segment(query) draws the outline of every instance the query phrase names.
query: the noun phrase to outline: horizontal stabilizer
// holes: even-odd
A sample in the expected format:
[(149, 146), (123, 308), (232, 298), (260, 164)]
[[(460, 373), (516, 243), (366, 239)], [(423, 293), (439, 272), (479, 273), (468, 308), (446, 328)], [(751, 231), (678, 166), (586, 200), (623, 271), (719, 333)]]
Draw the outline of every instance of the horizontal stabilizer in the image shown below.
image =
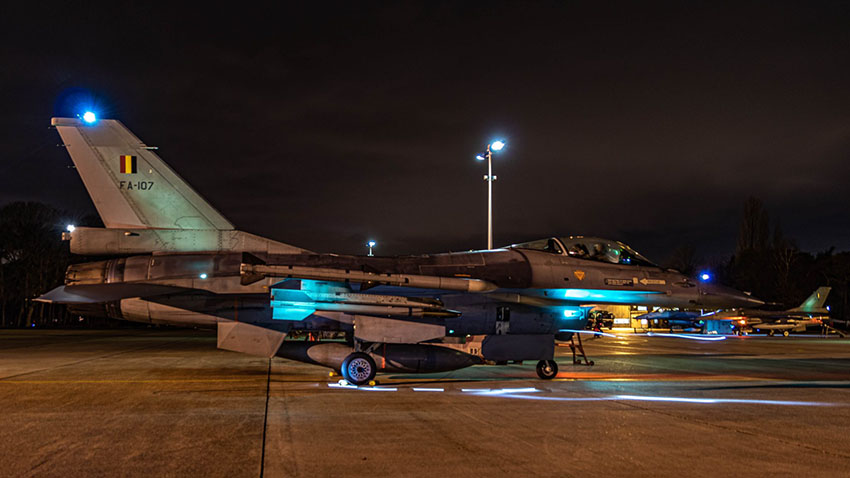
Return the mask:
[(102, 284), (67, 286), (60, 286), (42, 295), (34, 300), (47, 303), (74, 304), (90, 304), (107, 302), (130, 298), (144, 298), (185, 292), (193, 289), (165, 285), (151, 284), (114, 283), (116, 284)]

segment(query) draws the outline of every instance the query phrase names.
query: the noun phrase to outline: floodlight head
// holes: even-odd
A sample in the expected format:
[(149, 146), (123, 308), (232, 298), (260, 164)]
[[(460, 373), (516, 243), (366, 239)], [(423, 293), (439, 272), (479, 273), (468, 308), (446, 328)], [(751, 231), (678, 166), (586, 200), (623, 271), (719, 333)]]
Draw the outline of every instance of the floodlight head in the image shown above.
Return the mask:
[(370, 247), (374, 247), (376, 244), (376, 243), (373, 239), (366, 244)]
[(482, 161), (486, 159), (483, 155), (479, 154), (477, 156), (476, 154), (476, 159), (480, 161)]
[(95, 122), (96, 120), (96, 114), (90, 111), (86, 111), (82, 116), (82, 118), (85, 122), (90, 124)]
[(66, 230), (70, 233), (74, 231), (75, 229), (75, 225), (70, 224), (66, 226)]
[(494, 151), (498, 151), (504, 148), (505, 144), (502, 140), (498, 140), (491, 143), (490, 148), (490, 149)]

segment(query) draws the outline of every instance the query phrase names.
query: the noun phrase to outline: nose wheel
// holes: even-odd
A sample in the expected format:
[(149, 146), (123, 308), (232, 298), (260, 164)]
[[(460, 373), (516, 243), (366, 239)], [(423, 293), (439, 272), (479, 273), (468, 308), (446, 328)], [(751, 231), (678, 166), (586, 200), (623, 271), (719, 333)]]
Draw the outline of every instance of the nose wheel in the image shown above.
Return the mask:
[(363, 385), (374, 379), (377, 370), (376, 365), (372, 357), (367, 354), (360, 352), (354, 352), (346, 357), (341, 368), (341, 372), (346, 381), (354, 385)]
[(537, 364), (536, 368), (537, 374), (540, 378), (546, 380), (550, 380), (556, 377), (558, 372), (558, 367), (557, 363), (553, 360), (540, 360)]

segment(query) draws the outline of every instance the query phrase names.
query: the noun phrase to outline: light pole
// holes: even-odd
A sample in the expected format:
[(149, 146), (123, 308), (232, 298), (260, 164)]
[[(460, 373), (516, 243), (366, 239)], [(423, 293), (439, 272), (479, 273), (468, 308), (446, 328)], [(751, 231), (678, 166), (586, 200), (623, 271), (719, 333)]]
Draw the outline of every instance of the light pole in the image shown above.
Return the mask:
[(370, 240), (367, 244), (367, 245), (369, 249), (368, 256), (373, 256), (373, 247), (377, 246), (376, 245), (376, 243), (374, 240)]
[(488, 182), (488, 250), (493, 250), (492, 205), (492, 196), (493, 182), (498, 178), (492, 174), (492, 151), (500, 151), (505, 145), (504, 141), (497, 140), (487, 145), (486, 152), (475, 157), (480, 161), (487, 160), (488, 164), (488, 173), (483, 179)]

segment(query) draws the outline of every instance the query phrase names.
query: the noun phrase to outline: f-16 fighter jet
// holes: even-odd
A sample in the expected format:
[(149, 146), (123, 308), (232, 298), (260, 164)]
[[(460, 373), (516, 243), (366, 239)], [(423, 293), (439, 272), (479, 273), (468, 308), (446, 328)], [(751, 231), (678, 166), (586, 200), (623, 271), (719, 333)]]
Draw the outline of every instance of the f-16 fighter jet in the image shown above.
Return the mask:
[(117, 120), (99, 120), (88, 114), (80, 118), (52, 118), (106, 228), (78, 227), (64, 235), (73, 253), (115, 258), (69, 266), (63, 285), (43, 295), (40, 300), (66, 304), (79, 313), (141, 322), (217, 328), (219, 348), (267, 357), (277, 356), (333, 368), (353, 384), (370, 383), (378, 372), (440, 372), (474, 365), (537, 360), (537, 374), (545, 380), (557, 376), (558, 366), (553, 359), (555, 340), (569, 340), (573, 331), (582, 329), (592, 304), (636, 304), (673, 307), (729, 308), (757, 305), (761, 302), (733, 289), (698, 282), (675, 271), (664, 270), (621, 242), (589, 237), (553, 237), (491, 250), (395, 257), (354, 256), (320, 253), (239, 231), (170, 168), (146, 145)]

